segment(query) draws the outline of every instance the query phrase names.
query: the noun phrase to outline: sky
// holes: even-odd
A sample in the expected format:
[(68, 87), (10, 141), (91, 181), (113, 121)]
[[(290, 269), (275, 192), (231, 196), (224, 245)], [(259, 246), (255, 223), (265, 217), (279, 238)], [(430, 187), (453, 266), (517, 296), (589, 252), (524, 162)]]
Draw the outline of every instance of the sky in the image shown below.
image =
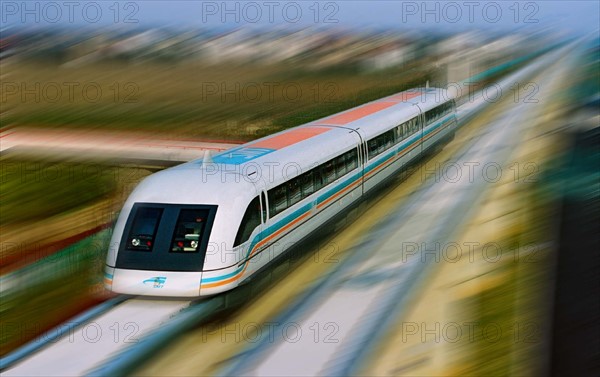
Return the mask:
[(397, 28), (436, 31), (453, 31), (471, 29), (480, 29), (500, 32), (532, 28), (546, 28), (559, 29), (569, 33), (585, 34), (597, 31), (600, 26), (600, 2), (595, 0), (587, 1), (409, 1), (392, 0), (386, 1), (351, 0), (329, 1), (302, 0), (298, 1), (157, 1), (153, 0), (131, 1), (98, 0), (94, 1), (19, 1), (3, 0), (0, 4), (0, 22), (2, 27), (24, 25), (79, 25), (168, 26), (219, 28), (230, 28), (249, 25), (267, 26), (271, 25), (304, 27), (311, 26), (350, 28)]

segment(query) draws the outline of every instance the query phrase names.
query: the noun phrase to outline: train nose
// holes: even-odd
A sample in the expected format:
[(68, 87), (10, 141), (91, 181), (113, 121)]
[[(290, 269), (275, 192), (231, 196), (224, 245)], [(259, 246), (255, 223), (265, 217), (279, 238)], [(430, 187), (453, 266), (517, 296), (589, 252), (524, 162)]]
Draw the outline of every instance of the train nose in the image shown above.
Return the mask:
[(117, 293), (135, 295), (189, 297), (196, 297), (200, 295), (200, 285), (202, 274), (201, 272), (187, 272), (131, 270), (123, 269), (115, 269), (113, 274), (112, 291)]

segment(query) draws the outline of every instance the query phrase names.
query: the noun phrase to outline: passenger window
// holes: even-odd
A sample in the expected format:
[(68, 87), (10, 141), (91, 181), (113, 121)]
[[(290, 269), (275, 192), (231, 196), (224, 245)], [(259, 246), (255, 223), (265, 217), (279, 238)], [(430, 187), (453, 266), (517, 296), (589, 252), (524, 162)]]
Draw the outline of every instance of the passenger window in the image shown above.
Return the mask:
[(381, 135), (377, 137), (376, 136), (375, 140), (377, 144), (376, 150), (375, 151), (375, 155), (379, 155), (384, 149), (384, 142), (381, 136)]
[[(198, 250), (198, 246), (201, 241), (203, 232), (208, 216), (208, 210), (203, 210), (181, 209), (176, 225), (171, 245), (171, 249), (170, 252), (179, 253), (196, 253)], [(257, 212), (260, 218), (260, 208)]]
[(379, 141), (379, 153), (381, 153), (387, 149), (388, 145), (388, 138), (386, 134), (386, 132), (378, 137)]
[(375, 138), (368, 141), (368, 153), (369, 159), (377, 155), (378, 151), (378, 142), (376, 138)]
[(270, 217), (273, 217), (279, 213), (286, 209), (287, 203), (287, 185), (283, 184), (271, 190), (270, 189), (268, 193), (270, 208)]
[(347, 153), (346, 152), (346, 157), (347, 171), (349, 172), (357, 168), (358, 166), (358, 154), (356, 149), (353, 149), (353, 150)]
[(341, 155), (335, 159), (336, 169), (336, 173), (337, 177), (341, 177), (345, 175), (347, 171), (346, 168), (346, 159), (345, 155)]
[(324, 168), (322, 165), (317, 167), (314, 170), (314, 191), (320, 190), (324, 185)]
[(238, 231), (234, 243), (234, 247), (246, 242), (254, 230), (260, 223), (260, 204), (258, 196), (252, 200), (247, 209), (243, 217)]
[(335, 167), (334, 160), (329, 160), (331, 161), (326, 162), (324, 168), (324, 184), (326, 185), (332, 183), (336, 178)]
[(288, 207), (292, 206), (298, 202), (302, 199), (301, 194), (300, 180), (299, 177), (297, 177), (288, 182)]
[(314, 175), (314, 170), (312, 170), (308, 172), (301, 175), (301, 182), (302, 198), (305, 198), (309, 196), (314, 193), (315, 189), (314, 180), (313, 173)]
[(383, 148), (382, 152), (390, 148), (393, 144), (393, 139), (391, 134), (389, 133), (391, 132), (386, 132), (381, 136), (383, 143)]
[(136, 212), (127, 242), (127, 249), (137, 251), (147, 251), (151, 252), (154, 245), (154, 241), (159, 222), (162, 215), (163, 208), (138, 207)]

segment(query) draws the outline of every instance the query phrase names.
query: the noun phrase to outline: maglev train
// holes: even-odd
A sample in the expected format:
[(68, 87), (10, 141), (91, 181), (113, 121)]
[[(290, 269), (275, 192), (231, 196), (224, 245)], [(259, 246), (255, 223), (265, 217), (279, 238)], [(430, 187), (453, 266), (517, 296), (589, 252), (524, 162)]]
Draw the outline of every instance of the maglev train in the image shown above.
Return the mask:
[(212, 295), (235, 288), (292, 246), (359, 201), (364, 195), (420, 155), (453, 137), (457, 126), (454, 101), (444, 88), (417, 88), (386, 97), (349, 110), (259, 139), (212, 156), (207, 156), (150, 175), (137, 186), (125, 203), (115, 224), (105, 266), (104, 283), (107, 289), (121, 294), (185, 297)]

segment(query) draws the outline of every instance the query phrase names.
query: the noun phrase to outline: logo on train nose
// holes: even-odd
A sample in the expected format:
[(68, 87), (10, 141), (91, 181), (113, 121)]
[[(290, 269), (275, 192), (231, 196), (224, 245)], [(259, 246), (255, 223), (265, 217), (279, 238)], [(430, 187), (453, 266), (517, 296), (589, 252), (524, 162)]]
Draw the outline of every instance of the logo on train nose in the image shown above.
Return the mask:
[(152, 285), (154, 289), (155, 288), (161, 288), (163, 287), (166, 280), (166, 277), (153, 277), (151, 278), (143, 281), (144, 286), (145, 285)]

